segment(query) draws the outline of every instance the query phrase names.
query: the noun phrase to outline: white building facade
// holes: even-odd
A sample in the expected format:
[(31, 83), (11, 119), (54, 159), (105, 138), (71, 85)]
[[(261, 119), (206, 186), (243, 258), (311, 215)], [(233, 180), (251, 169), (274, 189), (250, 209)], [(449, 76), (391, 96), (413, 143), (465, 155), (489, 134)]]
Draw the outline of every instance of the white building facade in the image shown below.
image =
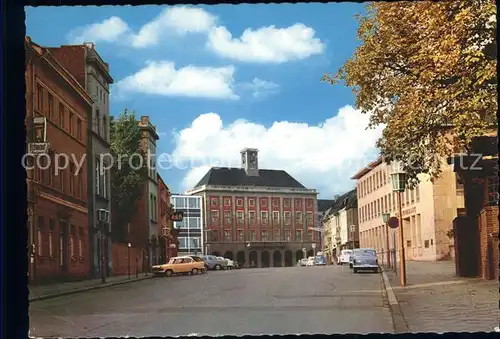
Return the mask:
[(202, 196), (175, 195), (171, 195), (171, 204), (174, 211), (184, 212), (184, 216), (183, 220), (179, 222), (174, 222), (173, 227), (179, 231), (178, 238), (179, 242), (178, 255), (200, 255), (203, 253), (204, 243), (204, 237), (203, 237), (205, 228), (204, 224)]

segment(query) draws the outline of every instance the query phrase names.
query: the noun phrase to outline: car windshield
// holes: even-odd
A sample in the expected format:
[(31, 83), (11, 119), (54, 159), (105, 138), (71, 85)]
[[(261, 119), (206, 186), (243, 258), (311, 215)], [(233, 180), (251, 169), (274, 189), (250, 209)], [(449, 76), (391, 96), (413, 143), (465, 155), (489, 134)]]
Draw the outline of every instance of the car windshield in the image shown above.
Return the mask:
[(196, 262), (200, 262), (204, 260), (203, 259), (199, 257), (194, 256), (192, 257)]
[(369, 249), (359, 249), (361, 250), (357, 250), (353, 253), (357, 256), (368, 256), (372, 257), (377, 255), (376, 254), (375, 250)]

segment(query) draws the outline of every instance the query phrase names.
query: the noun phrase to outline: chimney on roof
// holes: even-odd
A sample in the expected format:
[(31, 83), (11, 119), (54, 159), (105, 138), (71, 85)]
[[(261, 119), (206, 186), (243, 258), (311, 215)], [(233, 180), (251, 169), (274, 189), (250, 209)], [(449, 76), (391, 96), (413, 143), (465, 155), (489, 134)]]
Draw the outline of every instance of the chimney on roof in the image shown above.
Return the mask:
[(258, 149), (252, 148), (244, 148), (244, 149), (240, 151), (241, 155), (241, 161), (242, 167), (245, 171), (248, 176), (258, 176), (259, 174), (258, 161)]
[(84, 42), (84, 44), (87, 48), (94, 49), (95, 47), (94, 43), (92, 42)]

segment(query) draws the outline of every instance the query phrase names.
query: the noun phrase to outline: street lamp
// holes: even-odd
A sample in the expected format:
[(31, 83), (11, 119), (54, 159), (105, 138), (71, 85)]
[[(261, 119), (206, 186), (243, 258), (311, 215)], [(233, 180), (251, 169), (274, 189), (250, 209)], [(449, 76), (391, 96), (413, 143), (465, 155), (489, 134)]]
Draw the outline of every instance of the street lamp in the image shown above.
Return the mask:
[(389, 268), (390, 266), (390, 259), (389, 240), (389, 231), (388, 222), (390, 215), (388, 212), (382, 214), (383, 220), (385, 226), (386, 240), (387, 258), (387, 264)]
[(130, 254), (131, 244), (129, 241), (127, 245), (128, 249), (128, 276), (129, 280), (131, 277), (131, 273), (130, 268), (131, 270), (130, 261)]
[(402, 194), (405, 190), (407, 180), (407, 176), (405, 172), (399, 166), (395, 171), (391, 173), (391, 179), (393, 191), (397, 193), (398, 211), (399, 243), (400, 271), (400, 284), (403, 288), (406, 284), (406, 274), (405, 261), (404, 238), (402, 220)]

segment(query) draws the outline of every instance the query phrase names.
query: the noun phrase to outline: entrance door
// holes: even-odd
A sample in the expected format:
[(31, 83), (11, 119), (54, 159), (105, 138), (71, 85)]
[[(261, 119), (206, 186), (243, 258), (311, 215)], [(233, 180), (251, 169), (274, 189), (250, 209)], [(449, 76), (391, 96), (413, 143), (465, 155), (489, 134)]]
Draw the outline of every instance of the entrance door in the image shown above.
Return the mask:
[(68, 262), (68, 251), (67, 228), (67, 223), (61, 220), (59, 224), (60, 226), (59, 248), (59, 258), (60, 272), (64, 274), (67, 273), (68, 265), (67, 260)]

